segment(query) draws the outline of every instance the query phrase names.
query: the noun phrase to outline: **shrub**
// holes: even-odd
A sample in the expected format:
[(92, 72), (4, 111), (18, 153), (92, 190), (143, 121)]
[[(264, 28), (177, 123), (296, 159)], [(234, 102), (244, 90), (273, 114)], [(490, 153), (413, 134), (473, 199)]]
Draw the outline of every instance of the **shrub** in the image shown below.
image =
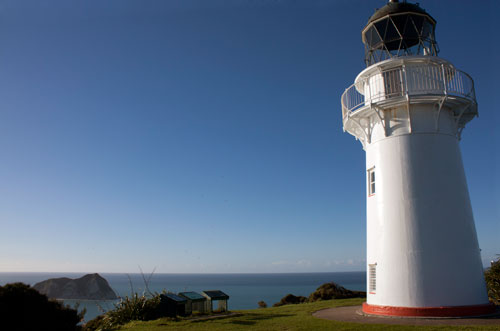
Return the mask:
[(83, 328), (84, 330), (88, 330), (92, 331), (97, 330), (106, 330), (106, 328), (104, 328), (104, 323), (103, 321), (104, 315), (98, 315), (98, 316), (91, 320), (86, 323), (85, 324)]
[(280, 300), (280, 302), (274, 304), (273, 307), (277, 307), (290, 304), (295, 304), (304, 303), (308, 301), (308, 300), (306, 297), (302, 296), (296, 296), (292, 294), (288, 294)]
[(287, 295), (280, 300), (280, 302), (274, 304), (273, 307), (283, 306), (289, 304), (296, 304), (308, 302), (312, 302), (322, 300), (339, 299), (354, 298), (358, 298), (366, 297), (366, 292), (356, 291), (352, 291), (345, 288), (333, 282), (322, 284), (315, 292), (310, 294), (309, 298), (302, 296), (297, 296), (290, 294)]
[(102, 330), (103, 331), (110, 330), (134, 320), (139, 320), (144, 321), (156, 319), (162, 317), (160, 309), (160, 295), (156, 294), (151, 297), (146, 297), (144, 294), (140, 296), (136, 293), (130, 297), (126, 296), (119, 303), (115, 304), (115, 308), (99, 316), (85, 324), (85, 330), (92, 331)]
[(326, 283), (322, 285), (314, 292), (310, 294), (309, 298), (309, 302), (319, 301), (321, 300), (340, 299), (366, 297), (366, 292), (354, 291), (349, 290), (333, 282), (329, 282), (331, 283)]
[(487, 286), (489, 299), (498, 305), (500, 305), (500, 258), (490, 264), (492, 266), (485, 271), (485, 278)]
[(85, 310), (80, 313), (76, 310), (62, 304), (54, 300), (50, 300), (47, 296), (40, 293), (28, 285), (21, 283), (13, 283), (0, 286), (0, 320), (2, 324), (2, 329), (11, 330), (51, 330), (55, 331), (60, 330), (68, 331), (81, 329), (77, 324), (82, 320)]
[(267, 304), (263, 301), (259, 301), (258, 304), (259, 308), (267, 308)]

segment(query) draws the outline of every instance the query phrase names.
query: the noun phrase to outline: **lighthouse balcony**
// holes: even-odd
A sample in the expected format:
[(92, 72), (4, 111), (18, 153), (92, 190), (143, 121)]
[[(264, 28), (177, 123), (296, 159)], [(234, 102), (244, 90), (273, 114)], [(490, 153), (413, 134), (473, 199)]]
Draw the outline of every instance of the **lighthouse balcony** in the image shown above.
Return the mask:
[(457, 122), (457, 128), (463, 129), (466, 123), (473, 119), (477, 114), (477, 106), (473, 80), (468, 74), (455, 68), (449, 62), (436, 57), (420, 56), (387, 60), (368, 67), (358, 75), (354, 84), (345, 90), (341, 98), (344, 130), (358, 136), (360, 128), (361, 119), (372, 116), (375, 110), (378, 116), (383, 117), (381, 112), (403, 106), (410, 110), (410, 104), (436, 104), (436, 109), (440, 109), (444, 106), (452, 110)]

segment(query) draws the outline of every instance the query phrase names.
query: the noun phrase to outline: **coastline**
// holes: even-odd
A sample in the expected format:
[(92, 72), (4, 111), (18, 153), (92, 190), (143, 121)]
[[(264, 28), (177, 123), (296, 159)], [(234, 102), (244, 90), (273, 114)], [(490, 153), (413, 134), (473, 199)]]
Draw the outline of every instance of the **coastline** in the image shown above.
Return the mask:
[[(230, 296), (228, 304), (231, 310), (240, 310), (253, 309), (258, 307), (257, 303), (264, 300), (269, 306), (279, 301), (288, 294), (307, 296), (318, 288), (322, 284), (333, 281), (351, 290), (366, 291), (366, 272), (322, 272), (320, 273), (258, 273), (206, 274), (153, 274), (148, 287), (151, 292), (161, 293), (163, 289), (174, 292), (193, 291), (198, 292), (217, 289), (222, 290)], [(140, 294), (147, 292), (141, 274), (102, 273), (101, 275), (107, 280), (112, 288), (120, 298), (135, 292)], [(75, 278), (84, 275), (79, 273), (32, 273), (0, 272), (0, 285), (17, 281), (23, 282), (32, 285), (37, 282), (50, 278), (61, 277)], [(87, 308), (87, 312), (85, 320), (89, 320), (107, 310), (112, 309), (119, 299), (102, 301), (98, 300), (73, 300), (63, 299), (63, 303), (73, 306), (79, 302), (79, 309)]]

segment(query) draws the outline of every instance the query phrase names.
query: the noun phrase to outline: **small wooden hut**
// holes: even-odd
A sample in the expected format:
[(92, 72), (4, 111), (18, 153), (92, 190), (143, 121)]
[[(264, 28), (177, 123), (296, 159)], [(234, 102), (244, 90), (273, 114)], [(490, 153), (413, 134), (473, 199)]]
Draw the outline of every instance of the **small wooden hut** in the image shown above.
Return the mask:
[(228, 302), (229, 296), (223, 292), (219, 290), (211, 290), (209, 291), (202, 291), (202, 295), (207, 299), (206, 304), (206, 311), (209, 312), (213, 312), (213, 301), (217, 301), (218, 305), (216, 310), (220, 312), (221, 311), (228, 311)]
[(205, 313), (206, 304), (207, 298), (198, 293), (194, 292), (180, 292), (179, 295), (187, 300), (186, 307), (186, 315), (190, 315), (194, 312)]
[(187, 300), (183, 297), (176, 295), (172, 293), (168, 293), (166, 294), (160, 294), (160, 309), (163, 315), (171, 317), (182, 316), (186, 316), (186, 311), (185, 313)]

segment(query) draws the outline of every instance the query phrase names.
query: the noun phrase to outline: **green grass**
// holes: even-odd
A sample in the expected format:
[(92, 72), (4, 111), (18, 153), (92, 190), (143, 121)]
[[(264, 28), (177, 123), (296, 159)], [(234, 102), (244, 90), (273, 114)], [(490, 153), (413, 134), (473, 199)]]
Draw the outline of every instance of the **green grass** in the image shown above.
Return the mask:
[(301, 304), (261, 309), (233, 311), (242, 315), (213, 320), (193, 321), (185, 319), (181, 319), (177, 321), (173, 321), (166, 319), (159, 319), (154, 321), (142, 322), (130, 322), (118, 330), (157, 331), (164, 330), (168, 331), (173, 330), (208, 330), (297, 330), (417, 330), (499, 330), (498, 326), (414, 326), (362, 324), (331, 321), (314, 318), (311, 314), (316, 311), (321, 309), (335, 307), (353, 305), (360, 305), (365, 299), (352, 299), (332, 300)]

